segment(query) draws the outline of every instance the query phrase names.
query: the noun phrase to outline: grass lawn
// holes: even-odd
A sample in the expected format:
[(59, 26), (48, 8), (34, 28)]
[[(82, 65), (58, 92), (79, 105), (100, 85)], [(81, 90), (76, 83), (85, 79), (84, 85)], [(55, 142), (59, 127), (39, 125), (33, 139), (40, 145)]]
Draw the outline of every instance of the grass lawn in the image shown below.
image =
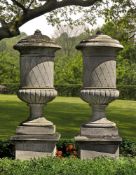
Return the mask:
[[(57, 97), (54, 101), (48, 104), (45, 108), (45, 116), (47, 116), (47, 119), (51, 120), (57, 127), (57, 131), (61, 133), (63, 139), (64, 138), (72, 138), (76, 135), (78, 134), (81, 122), (82, 123), (83, 123), (89, 119), (90, 113), (90, 109), (87, 103), (83, 102), (80, 98), (74, 97)], [(22, 102), (14, 95), (0, 95), (0, 139), (7, 139), (11, 136), (15, 134), (16, 127), (24, 120), (28, 117), (28, 108), (26, 104)], [(117, 101), (113, 102), (108, 106), (107, 111), (107, 118), (113, 121), (117, 124), (121, 136), (127, 138), (132, 139), (136, 141), (136, 101), (122, 100), (115, 100)]]

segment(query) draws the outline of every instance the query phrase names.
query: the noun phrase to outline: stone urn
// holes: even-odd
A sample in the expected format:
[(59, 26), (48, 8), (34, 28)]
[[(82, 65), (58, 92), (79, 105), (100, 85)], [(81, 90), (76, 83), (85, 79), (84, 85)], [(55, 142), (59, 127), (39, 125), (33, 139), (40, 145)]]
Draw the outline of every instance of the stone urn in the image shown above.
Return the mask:
[(83, 58), (83, 87), (81, 91), (81, 99), (88, 103), (92, 109), (92, 115), (90, 119), (87, 123), (82, 124), (80, 131), (80, 135), (74, 138), (79, 145), (79, 155), (81, 159), (86, 159), (95, 157), (99, 156), (103, 156), (118, 157), (119, 155), (119, 146), (121, 139), (118, 133), (118, 130), (115, 123), (111, 121), (106, 118), (105, 110), (108, 104), (114, 100), (119, 97), (119, 92), (116, 88), (116, 56), (119, 50), (123, 48), (123, 46), (117, 40), (113, 39), (109, 36), (105, 35), (101, 33), (98, 33), (94, 36), (93, 36), (86, 40), (81, 41), (79, 45), (76, 48), (82, 52)]
[(40, 157), (45, 156), (55, 156), (55, 146), (60, 137), (60, 134), (56, 133), (55, 125), (50, 121), (47, 120), (43, 115), (43, 109), (44, 105), (53, 100), (57, 96), (57, 92), (54, 88), (54, 64), (55, 52), (62, 47), (59, 46), (47, 36), (41, 34), (41, 33), (38, 29), (34, 34), (34, 35), (26, 37), (17, 43), (13, 48), (20, 52), (20, 88), (17, 95), (22, 101), (26, 102), (30, 109), (30, 113), (28, 119), (21, 124), (16, 131), (16, 135), (11, 139), (15, 142), (16, 150), (16, 159), (27, 159)]

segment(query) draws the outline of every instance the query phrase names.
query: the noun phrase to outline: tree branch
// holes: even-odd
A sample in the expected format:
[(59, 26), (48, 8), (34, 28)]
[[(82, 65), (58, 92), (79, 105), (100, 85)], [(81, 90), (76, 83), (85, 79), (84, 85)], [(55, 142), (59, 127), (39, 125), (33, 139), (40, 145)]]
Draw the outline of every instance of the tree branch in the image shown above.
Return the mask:
[(98, 2), (100, 2), (103, 0), (64, 0), (60, 1), (54, 0), (45, 0), (45, 2), (42, 6), (32, 9), (27, 9), (21, 4), (17, 1), (16, 0), (12, 0), (12, 2), (22, 9), (25, 12), (18, 17), (20, 18), (15, 17), (11, 22), (6, 25), (9, 27), (0, 27), (0, 40), (6, 37), (11, 37), (15, 36), (19, 34), (19, 27), (23, 25), (24, 24), (29, 21), (46, 13), (50, 12), (59, 8), (72, 5), (81, 6), (85, 7), (90, 6)]
[(34, 1), (35, 0), (32, 0), (27, 8), (27, 10), (30, 9), (31, 6)]
[(36, 17), (40, 16), (44, 14), (52, 11), (59, 8), (66, 6), (74, 5), (81, 6), (85, 7), (90, 6), (96, 3), (96, 2), (100, 2), (103, 0), (85, 0), (87, 1), (83, 0), (65, 0), (58, 2), (55, 0), (51, 0), (47, 1), (44, 5), (34, 9), (29, 10), (27, 14), (26, 16), (25, 14), (23, 21), (21, 22), (25, 22), (24, 23)]
[(11, 0), (13, 3), (14, 4), (21, 8), (25, 13), (27, 10), (23, 5), (16, 0)]
[(7, 26), (7, 24), (4, 19), (0, 18), (0, 22), (2, 26), (3, 27)]

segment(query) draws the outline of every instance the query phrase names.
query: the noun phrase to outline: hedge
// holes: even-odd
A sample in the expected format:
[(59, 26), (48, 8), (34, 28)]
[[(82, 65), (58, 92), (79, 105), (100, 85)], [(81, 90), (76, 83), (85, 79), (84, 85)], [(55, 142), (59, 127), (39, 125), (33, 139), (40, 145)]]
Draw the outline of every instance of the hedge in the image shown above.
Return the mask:
[[(55, 87), (58, 92), (59, 96), (78, 96), (76, 97), (80, 96), (80, 90), (82, 86), (81, 84), (64, 84), (62, 85), (55, 85)], [(125, 99), (132, 100), (136, 100), (136, 85), (117, 85), (117, 89), (121, 92), (120, 93), (119, 99)], [(3, 92), (7, 94), (16, 94), (17, 90), (18, 92), (19, 84), (4, 84), (7, 88), (7, 90)]]
[(104, 157), (102, 158), (98, 158), (91, 160), (83, 160), (72, 158), (47, 158), (35, 159), (28, 161), (11, 160), (7, 159), (0, 159), (0, 175), (110, 175), (136, 175), (136, 158), (126, 158), (122, 157), (118, 159), (112, 159)]
[(118, 85), (117, 88), (119, 89), (120, 93), (120, 94), (119, 98), (122, 99), (136, 100), (136, 85)]
[[(80, 89), (83, 87), (79, 84), (72, 85), (68, 84), (64, 84), (66, 85), (55, 85), (56, 88), (60, 96), (80, 96)], [(136, 85), (117, 85), (117, 89), (121, 92), (120, 93), (119, 99), (125, 99), (132, 100), (136, 100)]]

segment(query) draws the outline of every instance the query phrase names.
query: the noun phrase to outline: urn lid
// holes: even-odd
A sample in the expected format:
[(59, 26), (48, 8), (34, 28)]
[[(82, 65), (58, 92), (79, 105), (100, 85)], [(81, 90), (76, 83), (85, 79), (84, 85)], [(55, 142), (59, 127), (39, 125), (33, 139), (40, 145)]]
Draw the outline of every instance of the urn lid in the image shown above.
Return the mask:
[(104, 34), (99, 31), (95, 34), (97, 35), (92, 36), (87, 39), (80, 42), (79, 45), (75, 46), (77, 47), (75, 48), (80, 50), (85, 47), (111, 47), (116, 48), (120, 49), (118, 48), (122, 49), (123, 47), (118, 40), (116, 40), (107, 35)]
[(40, 30), (36, 30), (34, 34), (27, 37), (19, 41), (14, 47), (14, 49), (19, 50), (23, 49), (24, 48), (36, 48), (38, 47), (43, 48), (43, 47), (60, 49), (61, 47), (54, 42), (54, 40), (50, 39), (48, 36), (44, 35), (43, 36)]

